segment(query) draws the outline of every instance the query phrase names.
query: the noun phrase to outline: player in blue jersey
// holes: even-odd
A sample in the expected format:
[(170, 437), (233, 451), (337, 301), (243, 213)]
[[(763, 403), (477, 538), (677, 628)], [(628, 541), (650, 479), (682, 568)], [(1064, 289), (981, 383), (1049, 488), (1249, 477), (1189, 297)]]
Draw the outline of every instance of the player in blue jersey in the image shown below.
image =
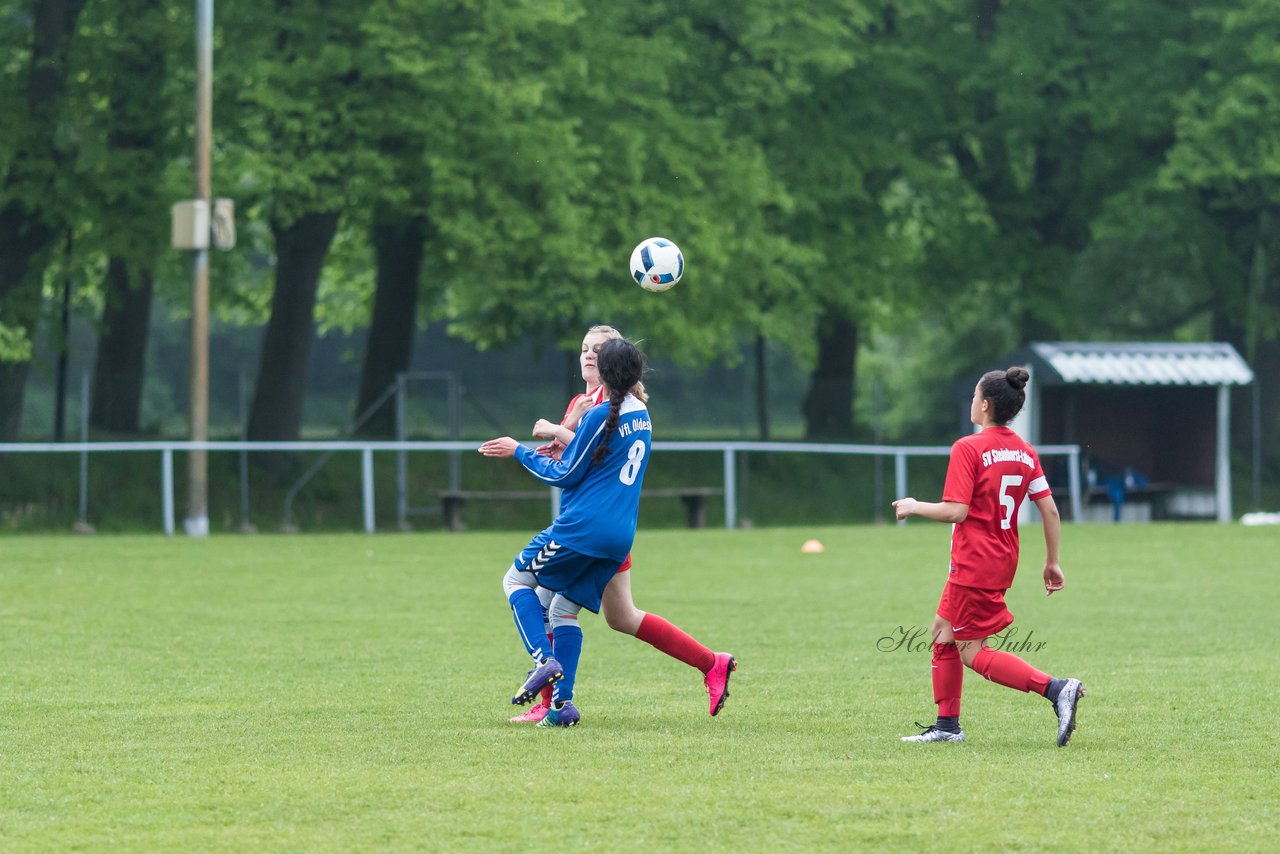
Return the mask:
[[(632, 559), (628, 554), (602, 595), (601, 611), (609, 628), (639, 639), (669, 656), (701, 672), (709, 700), (709, 715), (717, 716), (729, 697), (728, 685), (730, 676), (736, 668), (736, 659), (728, 652), (715, 652), (678, 626), (658, 614), (637, 608), (632, 593)], [(611, 326), (597, 325), (589, 328), (582, 341), (579, 361), (586, 392), (573, 397), (558, 425), (542, 418), (533, 425), (532, 436), (552, 440), (535, 449), (537, 453), (557, 458), (573, 439), (582, 413), (604, 401), (605, 389), (601, 382), (596, 362), (598, 350), (606, 341), (624, 337)], [(510, 719), (512, 723), (538, 723), (552, 706), (553, 689), (549, 686), (544, 688), (538, 701)], [(545, 622), (553, 593), (541, 587), (537, 591), (543, 607), (545, 633), (550, 641), (552, 630)], [(632, 387), (632, 394), (646, 405), (648, 398), (642, 382)]]
[[(550, 526), (535, 536), (513, 562), (502, 582), (522, 641), (535, 666), (511, 702), (523, 705), (533, 699), (546, 684), (554, 684), (552, 708), (538, 726), (574, 726), (581, 718), (572, 701), (575, 677), (583, 641), (577, 617), (582, 607), (598, 613), (603, 592), (630, 551), (637, 525), (640, 493), (649, 458), (652, 431), (648, 409), (631, 391), (642, 379), (646, 366), (642, 351), (623, 338), (604, 342), (597, 355), (597, 366), (609, 400), (584, 412), (572, 440), (558, 459), (536, 453), (508, 436), (486, 441), (478, 451), (488, 457), (515, 457), (538, 481), (562, 488), (560, 513)], [(542, 608), (536, 591), (539, 586), (554, 592), (548, 611), (552, 632), (551, 650), (546, 648)]]

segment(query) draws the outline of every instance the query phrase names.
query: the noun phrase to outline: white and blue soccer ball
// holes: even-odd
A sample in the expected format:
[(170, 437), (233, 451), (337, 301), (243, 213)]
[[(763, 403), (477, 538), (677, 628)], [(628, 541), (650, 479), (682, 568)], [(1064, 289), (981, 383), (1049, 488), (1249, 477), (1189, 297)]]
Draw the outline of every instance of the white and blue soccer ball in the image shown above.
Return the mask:
[(632, 252), (630, 262), (631, 275), (634, 281), (647, 290), (654, 292), (666, 291), (678, 283), (684, 273), (684, 260), (681, 251), (672, 240), (661, 237), (651, 237), (639, 243)]

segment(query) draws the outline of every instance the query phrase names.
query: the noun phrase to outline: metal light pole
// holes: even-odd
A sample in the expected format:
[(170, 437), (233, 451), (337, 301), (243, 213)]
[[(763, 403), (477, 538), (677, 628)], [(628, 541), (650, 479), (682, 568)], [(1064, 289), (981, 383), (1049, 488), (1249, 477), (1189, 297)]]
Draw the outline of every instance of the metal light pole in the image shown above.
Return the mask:
[[(213, 0), (196, 0), (196, 72), (194, 147), (194, 201), (209, 208), (211, 194), (212, 64)], [(208, 441), (208, 413), (209, 252), (207, 239), (195, 250), (193, 272), (189, 419), (190, 439), (195, 442)], [(188, 505), (184, 528), (189, 536), (208, 536), (208, 499), (207, 451), (194, 449), (188, 455)]]

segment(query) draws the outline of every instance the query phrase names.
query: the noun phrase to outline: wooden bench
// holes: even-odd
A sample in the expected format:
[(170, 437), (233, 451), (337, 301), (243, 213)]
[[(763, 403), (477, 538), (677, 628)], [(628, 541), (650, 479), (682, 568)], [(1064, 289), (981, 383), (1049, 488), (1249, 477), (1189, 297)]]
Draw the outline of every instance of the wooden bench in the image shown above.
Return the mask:
[(642, 490), (642, 499), (648, 497), (679, 497), (685, 505), (687, 526), (693, 529), (705, 528), (706, 524), (706, 498), (723, 495), (723, 489), (714, 487), (681, 487), (679, 488), (666, 488), (646, 489)]
[[(465, 530), (461, 516), (462, 510), (468, 500), (540, 500), (549, 501), (550, 497), (546, 489), (534, 491), (493, 490), (444, 490), (439, 493), (442, 503), (442, 522), (445, 529), (456, 532)], [(723, 489), (714, 487), (685, 487), (673, 488), (643, 489), (642, 498), (653, 497), (679, 497), (685, 506), (688, 528), (703, 528), (706, 524), (706, 498), (723, 494)]]
[(518, 500), (539, 499), (550, 503), (550, 496), (547, 489), (533, 491), (444, 490), (440, 492), (442, 504), (442, 521), (445, 529), (456, 532), (465, 530), (461, 516), (462, 507), (470, 500)]

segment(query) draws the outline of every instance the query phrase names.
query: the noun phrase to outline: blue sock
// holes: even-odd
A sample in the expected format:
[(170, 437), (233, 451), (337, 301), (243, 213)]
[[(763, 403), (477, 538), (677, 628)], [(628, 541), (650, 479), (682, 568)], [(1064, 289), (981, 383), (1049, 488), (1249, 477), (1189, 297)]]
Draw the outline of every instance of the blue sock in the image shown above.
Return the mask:
[(575, 625), (562, 625), (553, 629), (553, 644), (554, 656), (563, 668), (563, 678), (555, 684), (553, 691), (553, 702), (572, 700), (576, 672), (582, 648), (583, 633), (580, 627)]
[(547, 647), (541, 604), (536, 593), (531, 588), (521, 588), (511, 593), (509, 601), (517, 628), (527, 652), (537, 661), (552, 655)]

